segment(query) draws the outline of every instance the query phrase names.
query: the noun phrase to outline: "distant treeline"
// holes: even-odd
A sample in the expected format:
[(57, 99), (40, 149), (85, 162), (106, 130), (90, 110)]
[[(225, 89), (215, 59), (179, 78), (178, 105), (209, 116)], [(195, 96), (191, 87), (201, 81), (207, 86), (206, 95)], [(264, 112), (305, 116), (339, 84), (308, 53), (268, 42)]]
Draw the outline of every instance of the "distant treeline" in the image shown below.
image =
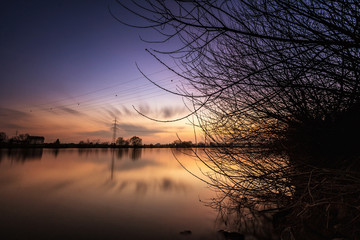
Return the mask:
[(0, 132), (0, 147), (3, 148), (26, 148), (30, 147), (45, 148), (139, 148), (137, 147), (146, 148), (181, 148), (204, 147), (217, 147), (220, 145), (212, 142), (206, 143), (201, 142), (197, 143), (194, 143), (190, 141), (186, 141), (176, 140), (171, 143), (165, 144), (155, 143), (157, 144), (143, 144), (141, 137), (134, 136), (128, 139), (122, 137), (118, 137), (114, 143), (106, 142), (100, 142), (100, 140), (96, 140), (90, 141), (89, 139), (85, 141), (81, 141), (78, 143), (61, 143), (59, 139), (58, 139), (52, 143), (44, 143), (45, 138), (42, 136), (32, 136), (28, 134), (20, 134), (16, 136), (9, 138), (4, 132)]
[(196, 148), (215, 147), (219, 147), (214, 144), (209, 144), (199, 143), (197, 144), (186, 142), (179, 144), (172, 143), (166, 144), (144, 144), (135, 146), (131, 145), (119, 145), (108, 143), (91, 143), (93, 142), (87, 143), (86, 142), (80, 143), (57, 143), (59, 144), (53, 143), (32, 144), (24, 143), (16, 143), (2, 142), (0, 144), (0, 148)]

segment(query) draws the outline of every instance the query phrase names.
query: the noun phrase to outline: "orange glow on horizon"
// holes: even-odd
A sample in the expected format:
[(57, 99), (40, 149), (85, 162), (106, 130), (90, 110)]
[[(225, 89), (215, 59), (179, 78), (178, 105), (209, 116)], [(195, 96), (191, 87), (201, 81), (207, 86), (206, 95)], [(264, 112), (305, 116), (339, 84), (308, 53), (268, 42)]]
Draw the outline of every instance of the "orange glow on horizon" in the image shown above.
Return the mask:
[[(20, 117), (13, 120), (14, 125), (0, 130), (6, 133), (9, 137), (13, 137), (16, 133), (21, 134), (27, 133), (34, 136), (44, 136), (47, 143), (55, 142), (57, 138), (62, 143), (77, 143), (81, 141), (101, 142), (107, 142), (111, 143), (113, 136), (114, 118), (105, 116), (101, 111), (96, 112), (87, 112), (78, 115), (72, 114), (60, 114), (49, 112), (33, 113), (29, 113), (24, 117)], [(143, 144), (154, 144), (159, 143), (164, 144), (171, 143), (177, 139), (177, 135), (184, 141), (194, 141), (194, 136), (193, 129), (186, 120), (170, 123), (161, 123), (150, 120), (143, 117), (138, 114), (132, 114), (128, 116), (124, 115), (117, 117), (117, 126), (116, 137), (123, 137), (128, 139), (135, 135), (143, 139)], [(0, 117), (0, 121), (1, 125), (6, 126), (6, 122), (11, 120)]]

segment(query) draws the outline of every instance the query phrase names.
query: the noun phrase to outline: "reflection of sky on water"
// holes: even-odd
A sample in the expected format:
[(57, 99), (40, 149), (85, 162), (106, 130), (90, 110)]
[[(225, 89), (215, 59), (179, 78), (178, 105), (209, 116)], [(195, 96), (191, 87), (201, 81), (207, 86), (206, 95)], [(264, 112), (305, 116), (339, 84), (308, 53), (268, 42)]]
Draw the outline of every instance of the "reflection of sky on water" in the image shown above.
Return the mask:
[(140, 194), (145, 194), (149, 191), (153, 191), (158, 192), (160, 191), (165, 192), (172, 192), (170, 191), (179, 192), (185, 192), (192, 188), (189, 184), (185, 184), (181, 182), (177, 182), (170, 178), (166, 177), (162, 179), (158, 179), (154, 178), (149, 181), (139, 180), (132, 180), (130, 181), (126, 180), (118, 182), (111, 180), (104, 183), (105, 187), (108, 187), (108, 189), (113, 189), (120, 192), (125, 190), (132, 189), (135, 193)]
[[(38, 161), (29, 161), (25, 160), (21, 162), (11, 161), (12, 157), (2, 149), (0, 155), (2, 160), (0, 164), (0, 212), (0, 222), (8, 222), (0, 227), (0, 232), (11, 233), (17, 231), (20, 239), (25, 235), (31, 235), (38, 238), (47, 237), (58, 239), (74, 236), (78, 238), (93, 238), (114, 239), (112, 235), (125, 239), (180, 239), (179, 232), (189, 229), (193, 231), (192, 239), (198, 239), (213, 232), (214, 221), (215, 217), (214, 212), (200, 203), (199, 198), (203, 200), (211, 198), (211, 194), (203, 183), (196, 180), (179, 166), (169, 149), (52, 149), (44, 149)], [(197, 166), (188, 163), (189, 168)]]

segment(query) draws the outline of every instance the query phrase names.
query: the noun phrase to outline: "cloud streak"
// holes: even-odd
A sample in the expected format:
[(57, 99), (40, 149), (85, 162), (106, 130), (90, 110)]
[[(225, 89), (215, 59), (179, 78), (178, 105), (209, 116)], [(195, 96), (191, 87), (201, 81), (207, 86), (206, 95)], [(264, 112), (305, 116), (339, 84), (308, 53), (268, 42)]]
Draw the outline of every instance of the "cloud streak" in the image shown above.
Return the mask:
[(6, 108), (4, 108), (0, 107), (0, 116), (1, 118), (5, 117), (10, 118), (26, 118), (30, 116), (31, 115), (27, 113), (22, 111)]
[(117, 125), (118, 129), (118, 132), (120, 132), (120, 136), (123, 132), (127, 133), (127, 135), (133, 135), (146, 136), (153, 135), (159, 133), (166, 133), (167, 131), (162, 128), (162, 129), (155, 128), (151, 128), (151, 129), (141, 125), (137, 124), (135, 124), (121, 123)]
[(152, 108), (147, 105), (141, 105), (135, 108), (142, 114), (149, 117), (154, 118), (161, 120), (175, 119), (183, 117), (188, 114), (189, 114), (189, 112), (185, 107), (185, 106), (178, 107), (170, 106), (165, 106), (158, 108)]
[(91, 131), (77, 132), (77, 134), (84, 136), (101, 137), (106, 137), (108, 138), (112, 136), (112, 132), (109, 130), (99, 130), (97, 131)]
[[(189, 112), (186, 108), (185, 106), (165, 106), (157, 108), (149, 106), (150, 105), (145, 104), (141, 104), (141, 105), (135, 107), (140, 113), (146, 116), (157, 118), (160, 120), (169, 119), (174, 119), (182, 117), (188, 114)], [(124, 117), (124, 118), (128, 117), (141, 116), (133, 109), (129, 108), (125, 106), (122, 106), (121, 109), (111, 106), (110, 106), (105, 109), (103, 109), (106, 113), (108, 117), (115, 118)]]
[(165, 106), (160, 109), (160, 114), (163, 118), (167, 119), (172, 118), (182, 117), (188, 113), (187, 109), (184, 107), (173, 107)]
[(59, 109), (65, 112), (66, 113), (68, 113), (73, 115), (77, 115), (79, 116), (84, 114), (76, 110), (66, 107), (56, 107)]
[(0, 107), (0, 127), (12, 131), (16, 129), (17, 130), (21, 130), (26, 129), (31, 121), (31, 119), (32, 115), (26, 112), (7, 108)]

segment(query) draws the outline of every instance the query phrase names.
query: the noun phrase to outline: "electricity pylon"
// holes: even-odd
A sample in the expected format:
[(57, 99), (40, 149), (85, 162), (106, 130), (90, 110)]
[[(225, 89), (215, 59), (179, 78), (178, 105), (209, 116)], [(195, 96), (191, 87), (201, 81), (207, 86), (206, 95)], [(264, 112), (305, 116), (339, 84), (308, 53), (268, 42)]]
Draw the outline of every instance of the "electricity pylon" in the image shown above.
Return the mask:
[(115, 146), (116, 142), (116, 137), (117, 125), (117, 121), (115, 117), (113, 128), (113, 141), (112, 142)]

